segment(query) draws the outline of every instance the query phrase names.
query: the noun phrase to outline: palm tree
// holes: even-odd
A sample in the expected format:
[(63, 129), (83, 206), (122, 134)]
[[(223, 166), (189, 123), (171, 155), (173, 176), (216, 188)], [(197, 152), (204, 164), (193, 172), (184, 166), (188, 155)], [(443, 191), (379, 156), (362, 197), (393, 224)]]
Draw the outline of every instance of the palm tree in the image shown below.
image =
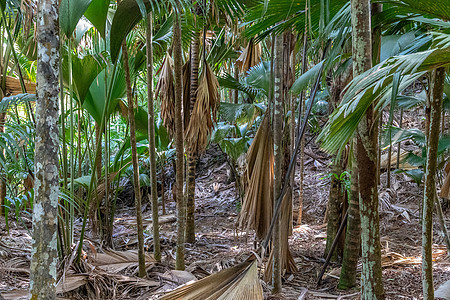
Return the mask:
[(423, 293), (424, 299), (434, 299), (433, 274), (432, 240), (433, 214), (433, 204), (435, 203), (436, 191), (437, 154), (438, 148), (440, 122), (442, 106), (444, 84), (446, 71), (442, 67), (432, 71), (430, 86), (430, 119), (427, 140), (427, 157), (424, 198), (423, 207), (422, 240), (422, 275)]
[[(358, 167), (358, 175), (359, 195), (361, 222), (361, 237), (362, 259), (363, 268), (361, 277), (362, 283), (362, 299), (384, 299), (384, 292), (382, 280), (380, 235), (379, 230), (378, 199), (377, 182), (378, 128), (373, 105), (366, 110), (358, 127), (358, 132), (356, 136), (356, 160)], [(371, 18), (369, 1), (361, 0), (351, 0), (353, 44), (352, 58), (353, 56), (353, 70), (354, 76), (361, 74), (372, 67), (372, 58), (370, 54), (372, 53)]]
[(30, 299), (56, 299), (56, 293), (58, 258), (57, 241), (59, 190), (59, 131), (58, 127), (59, 107), (59, 60), (58, 1), (54, 0), (38, 1), (38, 11), (37, 16), (41, 21), (37, 28), (38, 69), (37, 74), (37, 80), (39, 87), (37, 94), (36, 117), (35, 185), (36, 185), (34, 202), (33, 217), (32, 249), (30, 280)]
[(153, 234), (154, 258), (159, 262), (161, 258), (158, 215), (158, 194), (157, 189), (156, 166), (156, 156), (155, 133), (154, 103), (153, 94), (153, 47), (152, 43), (153, 37), (153, 23), (152, 12), (149, 12), (146, 19), (147, 26), (146, 31), (147, 67), (147, 85), (148, 107), (148, 130), (149, 150), (151, 174), (151, 192), (152, 212)]
[(181, 6), (179, 0), (175, 0), (176, 4), (174, 8), (175, 11), (173, 27), (173, 46), (174, 64), (175, 96), (175, 136), (176, 158), (176, 182), (177, 216), (177, 235), (176, 258), (176, 264), (175, 266), (177, 270), (184, 270), (185, 266), (184, 258), (185, 252), (185, 237), (186, 215), (186, 206), (183, 192), (184, 184), (184, 160), (183, 137), (183, 131), (182, 116), (181, 112), (182, 108), (182, 72), (181, 68), (182, 64), (181, 28), (180, 26)]

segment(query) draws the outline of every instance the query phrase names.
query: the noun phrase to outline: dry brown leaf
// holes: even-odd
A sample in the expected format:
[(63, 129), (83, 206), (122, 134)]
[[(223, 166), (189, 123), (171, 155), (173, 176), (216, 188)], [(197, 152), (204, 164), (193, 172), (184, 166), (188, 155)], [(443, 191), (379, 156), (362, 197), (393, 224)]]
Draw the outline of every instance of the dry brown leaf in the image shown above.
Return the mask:
[[(93, 258), (92, 265), (93, 265), (107, 272), (118, 273), (127, 268), (134, 267), (138, 266), (139, 261), (138, 258), (138, 254), (137, 250), (119, 251), (108, 250), (103, 253), (99, 253)], [(150, 255), (145, 253), (145, 257), (146, 265), (148, 266), (157, 261)]]
[[(9, 96), (15, 95), (23, 93), (21, 85), (19, 79), (10, 76), (6, 76), (6, 95)], [(31, 94), (35, 94), (36, 92), (36, 84), (32, 82), (25, 80), (25, 84), (26, 92)], [(1, 81), (1, 77), (0, 75), (0, 79)]]
[(240, 264), (204, 278), (191, 284), (180, 287), (173, 291), (163, 296), (160, 300), (174, 300), (178, 299), (189, 300), (263, 300), (263, 291), (257, 273), (257, 263), (253, 256), (251, 258)]
[(88, 281), (89, 276), (88, 275), (78, 274), (67, 274), (63, 280), (61, 280), (57, 286), (57, 293), (59, 294), (71, 291), (76, 289), (86, 284)]
[(267, 111), (263, 120), (247, 153), (247, 187), (243, 202), (241, 211), (238, 218), (239, 227), (245, 230), (251, 229), (255, 230), (258, 239), (263, 239), (266, 235), (268, 231), (273, 212), (273, 138), (268, 117), (271, 113)]
[[(399, 161), (400, 161), (399, 165), (399, 169), (406, 170), (417, 169), (417, 167), (413, 166), (407, 162), (405, 160), (409, 154), (409, 152), (401, 152), (400, 154)], [(383, 169), (387, 169), (389, 163), (388, 154), (386, 153), (381, 156), (380, 163), (380, 168)], [(390, 164), (390, 168), (395, 168), (397, 163), (397, 154), (394, 153), (391, 157)]]
[(254, 39), (252, 38), (249, 42), (247, 46), (236, 61), (236, 63), (241, 72), (246, 72), (252, 67), (260, 63), (261, 59), (261, 47), (259, 43), (254, 44)]
[(206, 149), (208, 137), (212, 130), (216, 119), (216, 114), (219, 98), (218, 88), (219, 84), (216, 77), (207, 63), (205, 63), (205, 67), (197, 91), (197, 97), (190, 119), (189, 124), (186, 130), (185, 136), (186, 147), (189, 153), (198, 154)]
[(161, 116), (164, 125), (168, 131), (170, 136), (174, 136), (175, 130), (175, 94), (173, 72), (173, 61), (168, 52), (163, 63), (156, 88), (155, 98), (160, 94), (161, 104)]
[[(297, 267), (291, 252), (289, 248), (289, 235), (291, 220), (290, 216), (289, 211), (291, 204), (290, 198), (292, 194), (289, 190), (284, 196), (280, 213), (281, 218), (280, 223), (280, 229), (281, 235), (280, 240), (281, 242), (280, 245), (281, 268), (283, 276), (286, 273), (292, 274), (297, 272)], [(264, 279), (266, 282), (270, 282), (272, 278), (272, 271), (273, 251), (271, 251), (269, 258), (266, 264), (264, 275)]]

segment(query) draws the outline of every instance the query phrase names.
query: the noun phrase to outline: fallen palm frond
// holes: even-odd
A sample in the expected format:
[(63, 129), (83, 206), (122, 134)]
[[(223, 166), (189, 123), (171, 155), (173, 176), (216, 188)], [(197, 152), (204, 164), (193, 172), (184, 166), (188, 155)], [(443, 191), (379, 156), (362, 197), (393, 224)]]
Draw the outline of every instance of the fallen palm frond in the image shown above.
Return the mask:
[[(24, 93), (19, 79), (10, 76), (6, 76), (6, 93), (5, 91), (6, 96), (8, 96), (20, 94)], [(24, 81), (26, 90), (27, 93), (31, 94), (35, 94), (36, 92), (36, 84), (32, 82), (28, 81)], [(0, 77), (0, 80), (4, 79)]]
[[(289, 239), (291, 219), (290, 212), (291, 203), (290, 198), (292, 194), (291, 192), (287, 192), (284, 197), (281, 210), (280, 231), (281, 236), (280, 239), (281, 242), (280, 247), (281, 266), (282, 274), (288, 273), (291, 274), (297, 272), (297, 268), (293, 257), (291, 252), (289, 248)], [(264, 279), (266, 282), (270, 282), (272, 278), (273, 256), (273, 246), (269, 258), (266, 264), (264, 275)]]
[(261, 47), (259, 43), (255, 43), (253, 37), (249, 42), (247, 46), (236, 61), (236, 63), (238, 66), (241, 72), (246, 72), (252, 67), (260, 63), (261, 59)]
[[(138, 250), (118, 251), (108, 250), (103, 253), (97, 253), (92, 261), (92, 265), (110, 273), (118, 273), (126, 269), (131, 268), (136, 268), (139, 262), (138, 259)], [(154, 258), (151, 255), (147, 254), (145, 256), (146, 268), (156, 262)]]
[(167, 53), (162, 65), (161, 70), (156, 88), (155, 98), (160, 94), (161, 104), (161, 116), (164, 125), (168, 131), (170, 136), (174, 136), (175, 130), (175, 94), (173, 72), (173, 60), (168, 53)]
[[(387, 169), (389, 166), (392, 170), (392, 168), (396, 168), (397, 160), (397, 155), (391, 155), (390, 164), (389, 161), (388, 154), (383, 154), (381, 157), (380, 168), (383, 169)], [(408, 170), (417, 169), (418, 167), (412, 165), (406, 161), (406, 160), (410, 154), (410, 152), (401, 152), (399, 158), (399, 169), (404, 170)]]
[(181, 287), (163, 296), (160, 300), (174, 300), (178, 299), (189, 300), (263, 300), (263, 291), (257, 273), (257, 261), (252, 257), (242, 263), (233, 267), (226, 269), (195, 282)]
[[(124, 273), (136, 274), (138, 269), (138, 256), (137, 251), (133, 250), (125, 251), (115, 251), (109, 250), (104, 253), (98, 253), (94, 251), (95, 254), (77, 264), (73, 264), (73, 261), (69, 261), (69, 265), (63, 275), (57, 287), (57, 293), (69, 296), (73, 293), (77, 295), (83, 295), (83, 299), (116, 299), (125, 296), (142, 295), (143, 289), (153, 289), (160, 286), (159, 280), (157, 281), (126, 275)], [(145, 258), (147, 268), (153, 266), (155, 261), (153, 257), (147, 254)]]
[[(394, 252), (388, 252), (383, 254), (381, 259), (383, 268), (388, 267), (403, 265), (418, 265), (422, 264), (422, 257), (407, 257), (401, 254)], [(445, 246), (437, 245), (433, 245), (432, 260), (435, 261), (439, 261), (445, 259), (447, 256), (447, 250)]]
[(218, 89), (219, 85), (216, 77), (207, 63), (205, 61), (204, 70), (197, 91), (197, 97), (185, 135), (186, 146), (189, 153), (197, 154), (205, 150), (209, 136), (216, 120), (216, 113), (218, 105), (219, 96)]
[(273, 165), (274, 161), (273, 152), (273, 137), (269, 122), (270, 111), (267, 111), (251, 145), (248, 151), (247, 158), (247, 187), (243, 202), (241, 211), (238, 218), (239, 227), (245, 230), (250, 229), (255, 230), (258, 239), (263, 239), (266, 235), (270, 226), (270, 222), (272, 218), (273, 210)]

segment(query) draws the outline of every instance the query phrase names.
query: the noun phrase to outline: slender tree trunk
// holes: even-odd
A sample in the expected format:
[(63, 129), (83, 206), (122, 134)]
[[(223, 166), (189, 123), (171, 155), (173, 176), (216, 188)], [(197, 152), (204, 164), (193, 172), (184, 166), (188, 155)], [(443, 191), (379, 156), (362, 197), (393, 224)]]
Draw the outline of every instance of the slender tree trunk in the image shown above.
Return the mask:
[(146, 38), (147, 60), (147, 81), (148, 103), (148, 126), (149, 148), (151, 179), (151, 192), (152, 214), (154, 257), (156, 261), (160, 261), (161, 259), (158, 213), (158, 197), (156, 171), (156, 156), (155, 133), (154, 103), (153, 94), (153, 49), (152, 45), (153, 37), (153, 27), (152, 12), (150, 12), (147, 17), (147, 34)]
[(59, 111), (59, 68), (60, 64), (59, 53), (58, 0), (43, 0), (38, 2), (38, 9), (37, 16), (40, 21), (37, 28), (37, 45), (38, 53), (36, 77), (37, 81), (36, 126), (35, 151), (35, 188), (33, 216), (32, 249), (30, 271), (30, 299), (56, 299), (57, 271), (58, 259), (57, 242), (59, 183), (59, 129), (58, 125)]
[[(4, 208), (6, 196), (6, 178), (1, 174), (5, 171), (4, 170), (0, 170), (0, 216), (4, 216), (5, 212)], [(6, 118), (6, 113), (0, 113), (0, 135), (5, 132), (5, 128), (4, 126)], [(0, 150), (3, 156), (4, 156), (5, 151), (6, 150), (2, 149)]]
[(425, 178), (425, 186), (423, 206), (422, 247), (422, 274), (423, 296), (424, 300), (434, 299), (434, 294), (432, 260), (432, 243), (433, 237), (432, 228), (433, 206), (435, 197), (436, 189), (437, 156), (439, 136), (439, 132), (442, 104), (445, 75), (445, 68), (438, 68), (432, 72), (430, 83), (430, 122), (427, 139), (427, 158)]
[(184, 258), (185, 252), (185, 238), (186, 216), (186, 206), (183, 195), (184, 177), (184, 160), (183, 137), (183, 128), (181, 111), (182, 107), (182, 59), (181, 38), (180, 17), (181, 11), (179, 0), (176, 0), (177, 7), (175, 8), (179, 11), (175, 12), (173, 28), (173, 48), (175, 80), (175, 136), (176, 158), (176, 191), (177, 213), (177, 235), (176, 258), (176, 263), (175, 268), (178, 270), (184, 270), (185, 266)]
[[(370, 106), (361, 121), (358, 127), (357, 138), (356, 156), (359, 174), (359, 194), (361, 225), (362, 266), (361, 283), (362, 290), (361, 299), (384, 299), (384, 292), (382, 280), (381, 259), (381, 251), (379, 227), (378, 199), (377, 182), (377, 161), (378, 151), (377, 147), (378, 129), (373, 106)], [(353, 46), (353, 74), (356, 76), (371, 68), (372, 60), (371, 54), (372, 50), (371, 25), (370, 0), (352, 0), (351, 3)]]
[(133, 173), (134, 189), (135, 196), (136, 216), (137, 223), (138, 243), (139, 277), (146, 277), (144, 245), (143, 228), (142, 220), (141, 197), (139, 174), (139, 165), (137, 153), (135, 128), (134, 107), (132, 91), (127, 48), (125, 38), (122, 42), (122, 51), (125, 77), (127, 92), (128, 113), (130, 133), (130, 142), (132, 154)]
[[(186, 230), (185, 237), (187, 243), (193, 243), (195, 240), (195, 218), (194, 214), (195, 210), (195, 173), (196, 169), (197, 155), (189, 151), (187, 154), (187, 171), (186, 186), (187, 184), (186, 207), (187, 211), (186, 216)], [(191, 115), (197, 98), (199, 63), (199, 36), (197, 32), (196, 35), (191, 44), (191, 67), (190, 90), (190, 103), (189, 107), (190, 113), (185, 115)]]
[[(360, 251), (361, 233), (361, 226), (359, 210), (359, 199), (358, 176), (358, 169), (355, 157), (355, 153), (350, 154), (351, 168), (351, 185), (350, 189), (348, 213), (347, 224), (347, 228), (345, 240), (342, 265), (339, 283), (339, 289), (347, 289), (356, 285), (357, 265)], [(356, 140), (351, 141), (355, 145), (352, 152), (356, 151)]]
[[(237, 64), (235, 62), (234, 67), (234, 76), (235, 80), (239, 80), (239, 69)], [(237, 104), (238, 104), (239, 94), (239, 92), (236, 88), (234, 91), (234, 103)]]
[[(340, 181), (340, 176), (343, 171), (341, 166), (342, 164), (342, 158), (338, 161), (334, 161), (332, 166), (330, 187), (328, 204), (327, 207), (327, 235), (326, 246), (324, 256), (327, 256), (336, 237), (339, 228), (341, 223), (341, 216), (343, 205), (342, 201), (343, 199), (341, 182)], [(331, 261), (338, 261), (339, 253), (340, 252), (337, 247), (331, 257)]]
[(165, 201), (165, 162), (163, 162), (161, 169), (161, 198), (162, 210), (162, 214), (164, 215), (166, 214)]
[[(304, 180), (304, 157), (305, 139), (305, 135), (301, 136), (300, 153), (300, 164), (299, 195), (299, 205), (298, 210), (297, 225), (301, 225), (302, 219), (304, 188), (303, 182)], [(308, 36), (307, 23), (305, 19), (305, 30), (303, 42), (302, 61), (302, 75), (307, 71), (307, 48)], [(300, 134), (300, 127), (302, 122), (301, 120), (303, 117), (303, 113), (305, 105), (304, 95), (304, 91), (301, 91), (299, 102), (299, 108), (297, 130), (297, 135)], [(305, 10), (307, 10), (307, 2), (305, 2)]]
[[(279, 34), (275, 40), (275, 66), (274, 70), (275, 74), (274, 79), (274, 103), (273, 126), (274, 134), (274, 199), (278, 199), (281, 191), (283, 159), (284, 154), (282, 150), (283, 112), (282, 86), (283, 58), (283, 35)], [(277, 217), (273, 231), (273, 269), (272, 282), (273, 288), (272, 293), (276, 294), (280, 293), (282, 289), (281, 276), (281, 259), (280, 244), (281, 240), (280, 225), (280, 217)]]

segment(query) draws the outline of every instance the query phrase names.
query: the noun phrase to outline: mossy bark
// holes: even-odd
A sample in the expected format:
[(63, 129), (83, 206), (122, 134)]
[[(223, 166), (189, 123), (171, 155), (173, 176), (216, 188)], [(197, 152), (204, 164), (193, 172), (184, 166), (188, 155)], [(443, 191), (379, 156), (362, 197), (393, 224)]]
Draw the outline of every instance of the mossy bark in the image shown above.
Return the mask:
[[(341, 161), (334, 161), (332, 166), (332, 170), (328, 203), (327, 208), (327, 235), (326, 246), (324, 256), (326, 257), (330, 250), (341, 222), (341, 217), (343, 205), (343, 197), (342, 186), (340, 180), (340, 176), (342, 172)], [(338, 254), (343, 250), (339, 251), (337, 247), (331, 257), (331, 261), (338, 261), (340, 255)]]
[[(379, 227), (378, 198), (377, 184), (378, 138), (378, 128), (373, 104), (367, 110), (359, 124), (357, 134), (356, 151), (356, 158), (358, 166), (359, 176), (359, 197), (361, 224), (362, 271), (361, 276), (361, 299), (384, 299), (384, 292), (382, 280), (381, 259), (381, 251)], [(372, 46), (370, 0), (351, 0), (351, 6), (353, 47), (352, 51), (353, 63), (353, 74), (356, 76), (371, 68), (372, 64)]]
[(37, 3), (37, 17), (39, 21), (37, 28), (37, 72), (36, 77), (37, 85), (35, 156), (35, 190), (33, 210), (33, 220), (30, 273), (30, 299), (56, 299), (56, 293), (58, 257), (57, 244), (59, 184), (59, 129), (58, 125), (59, 113), (59, 80), (60, 58), (59, 53), (58, 0), (42, 0)]
[[(347, 225), (341, 272), (338, 287), (341, 289), (347, 289), (356, 285), (357, 265), (360, 253), (361, 231), (361, 227), (359, 211), (359, 199), (358, 176), (358, 170), (354, 153), (351, 157), (352, 164), (351, 177), (351, 181), (348, 212)], [(354, 150), (355, 152), (356, 145), (355, 145)], [(357, 144), (355, 140), (354, 144)]]
[(433, 234), (432, 230), (433, 214), (433, 208), (436, 191), (436, 181), (438, 146), (440, 127), (440, 123), (445, 75), (445, 68), (439, 68), (432, 72), (430, 83), (430, 119), (427, 140), (427, 159), (425, 177), (425, 185), (423, 205), (422, 240), (422, 275), (423, 299), (434, 299), (434, 294), (432, 260), (432, 254)]

